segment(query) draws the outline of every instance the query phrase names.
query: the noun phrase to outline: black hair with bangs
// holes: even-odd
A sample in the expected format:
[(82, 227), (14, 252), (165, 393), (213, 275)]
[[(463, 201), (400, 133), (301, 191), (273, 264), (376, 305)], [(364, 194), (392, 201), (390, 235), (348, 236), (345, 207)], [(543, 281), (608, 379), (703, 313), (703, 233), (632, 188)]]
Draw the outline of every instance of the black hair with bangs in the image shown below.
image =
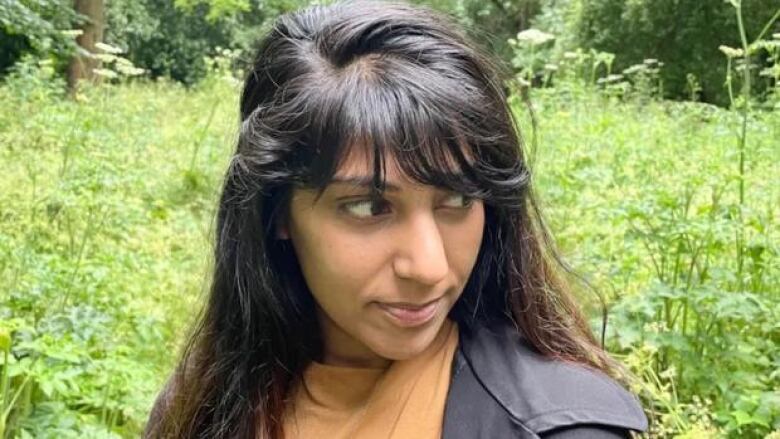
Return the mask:
[(279, 17), (261, 43), (252, 68), (245, 80), (240, 105), (241, 123), (237, 148), (227, 171), (217, 214), (214, 270), (208, 303), (181, 361), (147, 428), (148, 437), (247, 437), (280, 438), (285, 397), (293, 381), (321, 351), (314, 301), (306, 286), (291, 245), (275, 237), (275, 224), (284, 218), (293, 188), (313, 188), (323, 192), (344, 160), (360, 148), (370, 162), (376, 194), (383, 192), (387, 158), (394, 161), (405, 175), (419, 183), (450, 189), (484, 201), (485, 228), (476, 266), (450, 316), (464, 329), (509, 319), (541, 354), (610, 371), (614, 364), (595, 341), (561, 277), (562, 268), (540, 218), (522, 148), (522, 142), (503, 89), (502, 72), (448, 17), (425, 8), (401, 3), (360, 0), (313, 7)]

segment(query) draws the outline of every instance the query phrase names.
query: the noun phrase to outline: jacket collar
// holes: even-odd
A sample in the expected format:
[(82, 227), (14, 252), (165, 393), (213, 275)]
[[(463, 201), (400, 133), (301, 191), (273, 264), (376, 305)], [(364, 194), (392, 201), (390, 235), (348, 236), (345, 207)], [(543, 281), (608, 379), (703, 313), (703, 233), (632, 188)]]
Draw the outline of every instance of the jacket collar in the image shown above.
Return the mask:
[(479, 326), (473, 329), (462, 328), (460, 335), (460, 349), (465, 360), (482, 386), (500, 405), (514, 421), (538, 433), (564, 426), (578, 424), (599, 424), (643, 431), (647, 429), (647, 420), (636, 397), (627, 391), (604, 373), (576, 364), (548, 359), (536, 352), (520, 334), (519, 329), (510, 324)]

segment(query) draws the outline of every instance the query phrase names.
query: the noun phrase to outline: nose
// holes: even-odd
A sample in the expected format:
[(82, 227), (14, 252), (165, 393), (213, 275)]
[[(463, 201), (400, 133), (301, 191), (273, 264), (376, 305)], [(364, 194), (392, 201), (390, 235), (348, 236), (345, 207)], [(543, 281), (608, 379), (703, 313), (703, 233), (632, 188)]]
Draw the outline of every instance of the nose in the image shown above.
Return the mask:
[(449, 271), (449, 266), (442, 236), (435, 220), (432, 216), (421, 214), (409, 220), (407, 226), (403, 228), (398, 244), (398, 250), (393, 262), (395, 274), (401, 278), (413, 280), (431, 286), (436, 284), (446, 277)]

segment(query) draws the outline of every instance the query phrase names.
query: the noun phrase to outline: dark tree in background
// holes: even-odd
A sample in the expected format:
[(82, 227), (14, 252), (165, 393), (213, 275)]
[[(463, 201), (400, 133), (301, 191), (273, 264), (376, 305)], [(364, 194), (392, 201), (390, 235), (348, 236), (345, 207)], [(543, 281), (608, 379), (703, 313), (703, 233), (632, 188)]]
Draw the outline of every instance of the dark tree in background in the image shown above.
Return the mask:
[(512, 50), (508, 43), (508, 39), (515, 36), (519, 32), (531, 27), (533, 18), (539, 13), (544, 3), (550, 3), (551, 0), (412, 0), (416, 3), (430, 6), (456, 17), (473, 37), (482, 44), (499, 54), (502, 59), (509, 61), (512, 57)]
[(259, 38), (276, 16), (309, 4), (307, 0), (267, 0), (246, 2), (246, 7), (238, 7), (242, 2), (221, 2), (213, 0), (112, 0), (107, 5), (107, 21), (106, 42), (127, 50), (126, 56), (134, 65), (146, 69), (152, 77), (167, 76), (186, 85), (193, 85), (207, 73), (204, 57), (214, 55), (218, 47), (236, 50), (243, 54), (241, 58), (251, 59), (254, 42)]
[(74, 11), (85, 18), (80, 27), (82, 34), (75, 38), (78, 46), (76, 53), (72, 58), (68, 67), (67, 82), (70, 90), (75, 90), (81, 80), (95, 80), (94, 70), (100, 66), (99, 60), (91, 55), (98, 52), (96, 44), (103, 41), (105, 25), (103, 0), (74, 0)]

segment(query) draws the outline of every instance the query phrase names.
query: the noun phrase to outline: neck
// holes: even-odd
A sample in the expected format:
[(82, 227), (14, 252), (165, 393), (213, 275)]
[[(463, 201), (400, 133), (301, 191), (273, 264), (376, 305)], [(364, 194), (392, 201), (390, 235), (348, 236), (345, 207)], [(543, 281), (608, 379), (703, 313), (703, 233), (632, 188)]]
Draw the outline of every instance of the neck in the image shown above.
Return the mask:
[(380, 356), (374, 352), (365, 345), (349, 335), (337, 325), (321, 310), (319, 310), (319, 319), (322, 336), (323, 348), (322, 363), (329, 365), (346, 367), (380, 369), (385, 369), (393, 362), (388, 359)]

